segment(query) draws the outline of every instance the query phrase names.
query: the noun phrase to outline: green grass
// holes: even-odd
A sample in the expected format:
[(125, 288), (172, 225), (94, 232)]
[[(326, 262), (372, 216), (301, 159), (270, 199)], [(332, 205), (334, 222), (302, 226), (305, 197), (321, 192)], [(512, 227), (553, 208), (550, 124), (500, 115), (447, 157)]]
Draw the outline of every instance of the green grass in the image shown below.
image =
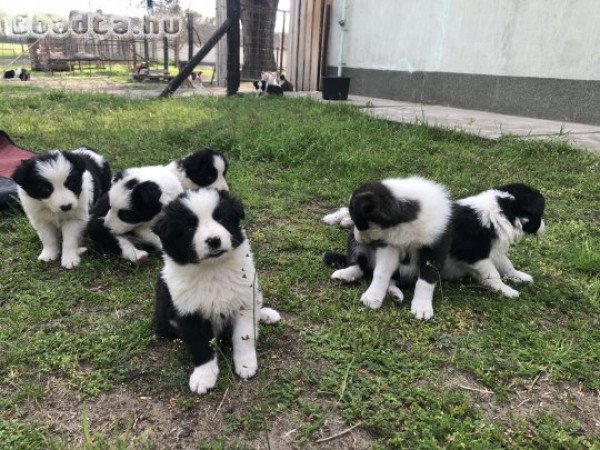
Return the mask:
[[(217, 417), (202, 437), (202, 448), (265, 445), (265, 432), (289, 424), (277, 436), (293, 429), (294, 444), (301, 447), (333, 433), (319, 431), (334, 419), (346, 420), (339, 430), (358, 423), (375, 448), (598, 448), (600, 441), (591, 419), (600, 420), (597, 392), (600, 388), (600, 227), (600, 159), (560, 143), (510, 139), (492, 142), (460, 133), (419, 126), (405, 126), (372, 119), (347, 104), (323, 104), (304, 99), (256, 98), (141, 100), (0, 86), (0, 123), (17, 143), (35, 150), (91, 145), (108, 157), (114, 169), (165, 162), (207, 145), (222, 150), (230, 160), (229, 181), (234, 193), (245, 202), (249, 230), (267, 303), (281, 311), (285, 320), (279, 326), (262, 328), (259, 355), (262, 365), (256, 380), (242, 384), (230, 372), (231, 349), (222, 347), (219, 387), (205, 397), (192, 396), (187, 387), (190, 365), (181, 345), (156, 343), (150, 325), (154, 279), (161, 262), (158, 255), (140, 266), (91, 254), (73, 272), (35, 261), (41, 245), (25, 217), (17, 212), (2, 215), (0, 225), (0, 437), (9, 435), (12, 448), (47, 448), (75, 438), (85, 448), (145, 447), (161, 440), (158, 428), (133, 426), (135, 414), (101, 429), (96, 413), (107, 396), (129, 391), (133, 404), (148, 396), (148, 410), (176, 411), (178, 423), (194, 424), (205, 417)], [(344, 248), (344, 232), (319, 223), (321, 215), (345, 203), (354, 187), (367, 180), (418, 174), (443, 182), (455, 198), (515, 180), (535, 185), (547, 198), (547, 235), (541, 240), (525, 240), (510, 252), (515, 266), (533, 275), (536, 284), (519, 287), (521, 298), (512, 301), (486, 291), (473, 281), (446, 282), (435, 292), (435, 319), (424, 324), (413, 319), (408, 308), (386, 301), (380, 311), (368, 310), (358, 301), (367, 284), (343, 288), (329, 280), (330, 271), (320, 263), (323, 251)], [(74, 431), (60, 427), (60, 405), (71, 410), (81, 425)], [(490, 405), (507, 413), (489, 413)], [(14, 114), (13, 104), (19, 104), (20, 114)], [(545, 404), (529, 412), (526, 406)]]

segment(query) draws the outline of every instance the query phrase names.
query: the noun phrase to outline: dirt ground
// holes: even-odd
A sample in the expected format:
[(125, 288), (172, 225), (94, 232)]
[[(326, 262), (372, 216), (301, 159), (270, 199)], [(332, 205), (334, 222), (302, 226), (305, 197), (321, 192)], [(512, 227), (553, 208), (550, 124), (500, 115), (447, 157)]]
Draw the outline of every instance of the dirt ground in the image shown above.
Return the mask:
[[(47, 75), (36, 76), (34, 72), (31, 80), (25, 83), (30, 86), (45, 89), (72, 90), (76, 91), (95, 92), (126, 96), (130, 98), (156, 98), (162, 91), (166, 87), (166, 83), (157, 83), (145, 82), (141, 83), (127, 82), (111, 80), (111, 78), (102, 76), (96, 76), (66, 77), (59, 74), (53, 76)], [(204, 88), (196, 84), (194, 88), (186, 87), (180, 87), (173, 96), (177, 97), (202, 96), (226, 96), (226, 89), (214, 86), (206, 86), (206, 83)], [(249, 83), (242, 83), (240, 87), (240, 92), (253, 92), (253, 86)], [(1, 81), (4, 83), (23, 83), (18, 81)]]
[(538, 416), (542, 413), (549, 413), (566, 422), (575, 420), (579, 422), (585, 434), (593, 435), (600, 431), (600, 391), (596, 392), (583, 389), (582, 385), (574, 385), (563, 382), (558, 383), (550, 381), (547, 376), (540, 376), (525, 385), (512, 386), (514, 393), (510, 395), (507, 402), (499, 402), (494, 393), (465, 373), (454, 370), (445, 372), (440, 379), (441, 384), (448, 389), (458, 389), (470, 396), (488, 420), (493, 421), (499, 420), (505, 423), (509, 418), (522, 419)]

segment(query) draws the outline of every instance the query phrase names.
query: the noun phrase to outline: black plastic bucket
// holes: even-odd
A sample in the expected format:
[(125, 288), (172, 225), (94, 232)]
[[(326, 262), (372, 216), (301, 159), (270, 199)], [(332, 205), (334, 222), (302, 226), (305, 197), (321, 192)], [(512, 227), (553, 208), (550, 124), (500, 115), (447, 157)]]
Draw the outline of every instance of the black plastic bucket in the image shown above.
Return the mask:
[(350, 79), (349, 77), (321, 77), (322, 98), (325, 100), (347, 100), (349, 91)]

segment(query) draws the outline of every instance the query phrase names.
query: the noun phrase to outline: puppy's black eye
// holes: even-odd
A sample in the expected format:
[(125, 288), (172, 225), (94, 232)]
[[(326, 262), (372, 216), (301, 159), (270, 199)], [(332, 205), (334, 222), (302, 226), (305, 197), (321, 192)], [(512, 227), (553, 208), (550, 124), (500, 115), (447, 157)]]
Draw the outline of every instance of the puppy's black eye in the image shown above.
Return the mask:
[(134, 223), (136, 222), (132, 216), (131, 212), (128, 210), (122, 209), (118, 211), (117, 215), (120, 220), (124, 222), (130, 223)]
[(48, 185), (44, 183), (38, 187), (38, 192), (41, 197), (49, 197), (51, 194), (53, 189)]

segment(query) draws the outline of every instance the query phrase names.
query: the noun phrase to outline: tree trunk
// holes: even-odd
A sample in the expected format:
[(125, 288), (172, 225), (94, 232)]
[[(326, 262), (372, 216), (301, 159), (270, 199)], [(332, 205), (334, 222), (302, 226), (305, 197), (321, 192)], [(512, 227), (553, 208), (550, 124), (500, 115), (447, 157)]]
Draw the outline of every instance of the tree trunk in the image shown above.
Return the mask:
[(274, 35), (277, 13), (278, 0), (241, 0), (242, 45), (243, 51), (243, 64), (241, 72), (241, 77), (245, 79), (259, 79), (261, 71), (276, 71), (277, 67), (273, 47)]

